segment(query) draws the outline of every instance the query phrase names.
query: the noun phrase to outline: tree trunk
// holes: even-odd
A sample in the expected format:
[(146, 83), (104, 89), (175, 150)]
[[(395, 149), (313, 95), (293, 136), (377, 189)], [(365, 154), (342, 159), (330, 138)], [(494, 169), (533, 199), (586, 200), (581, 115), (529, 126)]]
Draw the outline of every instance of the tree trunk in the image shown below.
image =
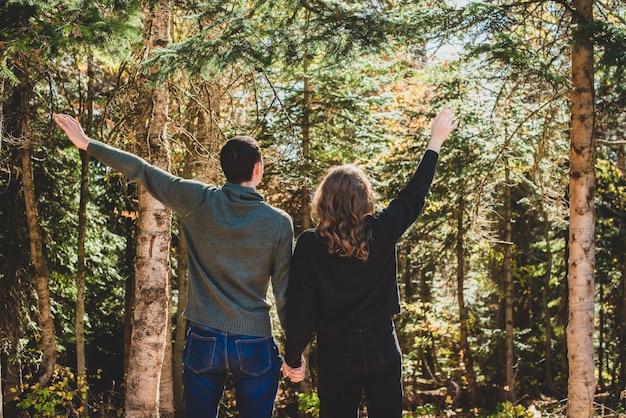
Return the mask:
[(310, 112), (309, 105), (310, 87), (309, 78), (307, 73), (308, 69), (308, 59), (305, 55), (303, 59), (303, 102), (301, 130), (302, 130), (302, 148), (303, 166), (302, 168), (304, 180), (302, 190), (302, 204), (301, 211), (302, 215), (301, 219), (303, 231), (311, 227), (311, 218), (310, 205), (309, 190), (308, 186), (309, 182), (310, 162)]
[[(132, 318), (134, 317), (135, 295), (135, 272), (133, 268), (133, 272), (126, 279), (124, 284), (125, 288), (124, 295), (124, 371), (128, 370), (129, 366), (132, 328)], [(124, 221), (126, 229), (126, 233), (125, 240), (126, 244), (125, 255), (125, 265), (128, 266), (134, 265), (134, 260), (136, 251), (135, 222), (130, 218), (125, 218)]]
[[(2, 350), (0, 350), (0, 418), (3, 418), (4, 414), (4, 409), (3, 404), (4, 406), (3, 395), (3, 388), (2, 381), (3, 383), (2, 374)], [(3, 109), (2, 100), (0, 100), (0, 152), (2, 151), (3, 137)], [(4, 98), (4, 77), (0, 76), (0, 98)]]
[(53, 373), (56, 360), (56, 342), (53, 318), (51, 312), (50, 293), (48, 285), (48, 269), (43, 253), (43, 242), (38, 222), (38, 215), (34, 185), (33, 169), (31, 163), (32, 153), (28, 138), (22, 147), (21, 164), (23, 175), (22, 179), (29, 233), (31, 257), (35, 273), (35, 286), (37, 297), (38, 320), (43, 343), (41, 367), (41, 373), (39, 377), (39, 383), (44, 384), (49, 380)]
[(1, 384), (3, 380), (2, 377), (2, 370), (1, 351), (0, 353), (0, 418), (3, 418), (4, 414), (4, 407), (3, 409), (4, 402), (3, 397), (2, 384)]
[(172, 356), (172, 369), (174, 392), (174, 402), (175, 416), (179, 418), (184, 418), (184, 407), (183, 358), (183, 354), (188, 326), (187, 321), (183, 314), (187, 299), (188, 280), (187, 271), (186, 246), (185, 241), (180, 239), (177, 255), (178, 275), (178, 297), (176, 313), (176, 324), (175, 337)]
[[(5, 340), (0, 348), (0, 418), (5, 416), (10, 417), (17, 415), (12, 397), (21, 393), (23, 386), (20, 356), (17, 352), (20, 344), (17, 329), (21, 326), (15, 319), (15, 312), (19, 312), (19, 302), (15, 301), (10, 304), (17, 309), (13, 312), (3, 312), (4, 317), (0, 324), (0, 338)], [(3, 272), (3, 288), (4, 292), (13, 293), (16, 286), (18, 286), (17, 273), (14, 267), (7, 271), (5, 262), (1, 263), (5, 268)], [(2, 153), (5, 129), (4, 122), (4, 106), (0, 103), (0, 153)], [(5, 78), (0, 75), (0, 102), (3, 100), (5, 93)], [(7, 217), (7, 213), (3, 212), (3, 221), (10, 221)], [(10, 392), (12, 388), (17, 388), (19, 392), (15, 393)], [(7, 195), (3, 194), (3, 199), (8, 199)], [(7, 254), (3, 254), (6, 263)], [(13, 215), (9, 215), (10, 219), (14, 219)], [(8, 264), (16, 264), (8, 260)], [(12, 276), (11, 283), (7, 283)], [(10, 199), (13, 200), (14, 194)], [(5, 408), (5, 399), (7, 403)]]
[(570, 217), (568, 274), (569, 304), (567, 340), (569, 372), (568, 389), (567, 416), (573, 418), (592, 417), (596, 382), (595, 378), (593, 337), (594, 333), (594, 288), (595, 244), (594, 240), (595, 218), (594, 198), (595, 178), (594, 168), (596, 152), (593, 138), (594, 120), (594, 95), (593, 38), (590, 27), (593, 21), (593, 0), (573, 0), (573, 34), (571, 72), (572, 83), (571, 104), (569, 196)]
[(139, 211), (137, 245), (135, 268), (136, 274), (134, 314), (132, 320), (132, 329), (128, 368), (126, 379), (126, 417), (159, 417), (159, 393), (161, 373), (165, 350), (169, 308), (168, 281), (170, 230), (170, 212), (142, 188), (139, 192)]
[[(412, 280), (412, 268), (410, 258), (410, 248), (407, 248), (404, 255), (402, 259), (404, 266), (402, 270), (402, 281), (404, 284), (404, 299), (406, 303), (412, 303), (414, 292)], [(423, 277), (422, 269), (419, 269), (419, 274)], [(420, 284), (422, 281), (420, 279)]]
[(430, 260), (426, 263), (422, 262), (418, 269), (419, 302), (423, 305), (424, 312), (426, 312), (426, 309), (431, 309), (430, 307), (432, 300), (432, 273), (435, 269), (434, 265)]
[[(623, 258), (624, 261), (621, 264), (621, 323), (619, 327), (619, 352), (618, 356), (619, 366), (619, 377), (618, 381), (621, 388), (626, 388), (626, 252)], [(623, 248), (626, 249), (626, 234), (623, 238)]]
[[(140, 417), (160, 417), (160, 384), (163, 362), (171, 359), (164, 360), (169, 323), (169, 256), (171, 237), (171, 213), (163, 204), (152, 197), (143, 187), (139, 187), (137, 248), (135, 264), (135, 301), (126, 385), (125, 417), (129, 418)], [(147, 126), (147, 141), (140, 140), (138, 155), (147, 159), (149, 155), (151, 163), (164, 169), (169, 169), (169, 150), (166, 129), (168, 113), (168, 91), (163, 85), (140, 93), (142, 98), (151, 100), (147, 107), (149, 117), (147, 121), (140, 118), (138, 122), (137, 131), (142, 133), (143, 127)], [(145, 5), (144, 12), (146, 19), (144, 26), (149, 32), (145, 37), (148, 46), (163, 47), (169, 42), (169, 30), (171, 10), (171, 1)], [(149, 84), (146, 79), (143, 85)]]
[[(173, 374), (172, 349), (172, 320), (171, 309), (168, 309), (166, 333), (166, 338), (164, 360), (161, 373), (160, 386), (160, 418), (173, 418), (175, 415), (174, 390)], [(170, 287), (169, 292), (169, 302), (168, 307), (171, 307), (171, 280), (167, 280)]]
[[(620, 265), (620, 277), (621, 307), (620, 311), (621, 315), (618, 320), (618, 352), (617, 364), (618, 374), (618, 386), (622, 388), (626, 388), (626, 234), (622, 233), (622, 254)], [(626, 147), (620, 146), (617, 150), (617, 164), (622, 173), (626, 173)], [(626, 232), (626, 227), (622, 220), (621, 230)]]
[(464, 218), (465, 206), (464, 197), (460, 194), (457, 210), (457, 239), (456, 244), (457, 266), (457, 301), (459, 309), (460, 339), (459, 343), (460, 347), (460, 361), (463, 365), (465, 376), (467, 380), (468, 388), (472, 400), (476, 391), (476, 379), (473, 367), (473, 361), (469, 344), (469, 333), (467, 324), (468, 318), (467, 308), (464, 301), (465, 256), (464, 239)]
[(514, 340), (513, 329), (513, 293), (512, 264), (511, 260), (512, 256), (512, 230), (511, 219), (512, 215), (511, 202), (510, 172), (508, 166), (505, 169), (505, 177), (504, 198), (505, 210), (504, 221), (505, 225), (504, 250), (504, 283), (505, 305), (505, 340), (506, 354), (505, 358), (506, 364), (505, 368), (507, 401), (515, 404), (517, 400), (515, 376)]
[(53, 374), (56, 361), (56, 342), (54, 324), (51, 309), (50, 293), (48, 283), (48, 268), (43, 252), (43, 241), (39, 225), (39, 219), (35, 189), (35, 183), (32, 164), (32, 145), (30, 137), (29, 119), (30, 115), (29, 95), (30, 91), (27, 66), (18, 62), (20, 82), (20, 103), (21, 111), (20, 136), (23, 140), (21, 156), (22, 182), (25, 204), (25, 209), (29, 233), (31, 262), (34, 268), (35, 289), (37, 296), (38, 323), (41, 331), (42, 343), (42, 356), (39, 380), (40, 384), (45, 384)]
[[(5, 96), (5, 78), (0, 74), (0, 153), (2, 152), (4, 140), (4, 113), (3, 104)], [(0, 406), (1, 409), (1, 403)]]
[[(606, 386), (603, 375), (606, 365), (606, 371), (610, 373), (610, 368), (605, 362), (609, 360), (604, 356), (605, 344), (605, 332), (606, 318), (604, 314), (604, 309), (600, 309), (598, 315), (598, 326), (597, 330), (598, 340), (598, 346), (597, 372), (597, 388), (602, 392), (606, 390)], [(605, 292), (603, 283), (599, 283), (597, 293), (599, 306), (605, 306)]]
[(543, 229), (546, 248), (546, 272), (542, 292), (542, 306), (545, 331), (544, 354), (544, 376), (546, 388), (552, 396), (558, 396), (558, 391), (554, 383), (552, 361), (552, 320), (550, 314), (548, 305), (549, 301), (549, 291), (551, 278), (553, 259), (550, 235), (550, 224), (547, 213), (544, 209), (543, 214)]
[[(80, 192), (78, 215), (77, 272), (76, 285), (77, 289), (76, 304), (75, 332), (76, 336), (77, 379), (79, 391), (83, 388), (85, 382), (86, 376), (85, 331), (84, 327), (85, 321), (85, 291), (86, 269), (85, 261), (86, 257), (85, 243), (87, 226), (87, 205), (89, 197), (89, 157), (87, 152), (80, 150), (81, 165)], [(87, 77), (87, 114), (84, 126), (87, 135), (91, 136), (93, 132), (93, 117), (94, 83), (93, 54), (89, 54), (88, 58)]]

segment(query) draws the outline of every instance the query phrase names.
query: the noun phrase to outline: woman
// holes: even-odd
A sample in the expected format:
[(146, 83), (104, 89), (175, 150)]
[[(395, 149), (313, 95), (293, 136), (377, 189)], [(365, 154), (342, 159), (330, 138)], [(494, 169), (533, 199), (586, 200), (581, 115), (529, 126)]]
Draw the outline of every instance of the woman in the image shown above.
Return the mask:
[(302, 354), (315, 332), (317, 336), (318, 391), (321, 417), (356, 417), (364, 392), (369, 418), (383, 418), (402, 417), (401, 355), (392, 319), (400, 310), (396, 276), (397, 265), (395, 251), (396, 243), (421, 212), (433, 177), (441, 145), (459, 122), (450, 108), (445, 108), (432, 121), (430, 141), (415, 174), (408, 184), (384, 210), (374, 213), (374, 195), (370, 181), (362, 171), (350, 164), (331, 169), (317, 189), (313, 203), (313, 212), (317, 219), (317, 226), (302, 233), (298, 238), (290, 266), (290, 278), (287, 294), (287, 335), (284, 374), (294, 381), (302, 380), (305, 367)]

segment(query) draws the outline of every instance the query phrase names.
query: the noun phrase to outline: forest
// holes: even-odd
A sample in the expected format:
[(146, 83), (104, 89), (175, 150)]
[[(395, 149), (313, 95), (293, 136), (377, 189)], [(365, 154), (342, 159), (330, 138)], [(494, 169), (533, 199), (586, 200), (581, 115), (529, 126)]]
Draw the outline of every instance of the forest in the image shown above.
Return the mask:
[[(315, 224), (309, 209), (312, 194), (328, 167), (354, 162), (372, 177), (381, 208), (406, 184), (423, 154), (432, 118), (444, 105), (455, 109), (461, 124), (444, 144), (423, 214), (398, 243), (398, 287), (403, 311), (394, 319), (403, 356), (404, 411), (406, 417), (621, 417), (626, 412), (626, 5), (622, 0), (204, 0), (0, 0), (0, 417), (182, 417), (182, 353), (187, 325), (183, 316), (187, 287), (185, 248), (176, 216), (131, 181), (75, 148), (50, 117), (53, 112), (75, 115), (90, 137), (132, 152), (181, 177), (223, 185), (218, 152), (228, 137), (253, 135), (264, 149), (265, 173), (259, 190), (268, 202), (292, 216), (296, 235)], [(314, 342), (310, 345), (307, 377), (302, 383), (280, 382), (275, 417), (319, 417)], [(220, 417), (238, 417), (233, 388), (228, 384), (220, 409)], [(276, 317), (274, 331), (280, 348), (285, 337)]]

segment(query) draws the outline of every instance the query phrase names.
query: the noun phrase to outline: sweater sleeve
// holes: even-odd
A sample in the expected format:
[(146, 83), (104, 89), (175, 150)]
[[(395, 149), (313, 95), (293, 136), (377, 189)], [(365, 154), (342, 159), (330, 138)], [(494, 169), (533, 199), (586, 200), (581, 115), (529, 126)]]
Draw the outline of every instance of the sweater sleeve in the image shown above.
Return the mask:
[(287, 310), (286, 306), (288, 282), (289, 282), (289, 266), (293, 248), (293, 225), (290, 217), (285, 214), (285, 221), (286, 225), (282, 228), (284, 232), (279, 241), (274, 258), (271, 276), (272, 285), (278, 317), (282, 328), (286, 331), (287, 325)]
[(402, 191), (390, 203), (387, 208), (383, 210), (377, 215), (378, 221), (386, 225), (394, 240), (397, 241), (406, 230), (418, 217), (422, 211), (425, 204), (425, 200), (432, 182), (438, 158), (438, 153), (432, 150), (427, 150), (419, 164), (412, 178)]
[(140, 183), (151, 195), (181, 216), (186, 216), (189, 209), (196, 206), (209, 185), (192, 180), (186, 180), (173, 175), (162, 169), (150, 164), (143, 159), (131, 153), (113, 147), (98, 141), (91, 139), (86, 152), (103, 163), (122, 173), (129, 179)]
[(302, 353), (311, 340), (317, 324), (317, 314), (319, 307), (317, 285), (311, 276), (312, 270), (309, 266), (305, 241), (301, 235), (296, 244), (290, 267), (290, 276), (287, 294), (287, 322), (285, 352), (285, 362), (291, 367), (300, 367)]

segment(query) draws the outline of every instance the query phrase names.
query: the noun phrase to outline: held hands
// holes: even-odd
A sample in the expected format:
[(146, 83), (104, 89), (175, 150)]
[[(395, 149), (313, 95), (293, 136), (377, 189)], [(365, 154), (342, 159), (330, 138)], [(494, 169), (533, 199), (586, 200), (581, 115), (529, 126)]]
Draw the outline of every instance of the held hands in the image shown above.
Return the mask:
[(89, 139), (85, 133), (77, 120), (71, 116), (64, 114), (53, 114), (52, 117), (53, 119), (66, 134), (73, 144), (79, 149), (86, 150), (89, 143)]
[(287, 363), (283, 363), (282, 368), (283, 376), (289, 378), (292, 382), (296, 383), (300, 382), (304, 379), (306, 368), (306, 362), (303, 355), (301, 357), (301, 364), (299, 368), (291, 368)]
[(437, 152), (439, 152), (442, 145), (448, 136), (459, 124), (459, 119), (456, 118), (454, 110), (447, 106), (442, 109), (442, 111), (432, 120), (430, 141), (427, 148)]

